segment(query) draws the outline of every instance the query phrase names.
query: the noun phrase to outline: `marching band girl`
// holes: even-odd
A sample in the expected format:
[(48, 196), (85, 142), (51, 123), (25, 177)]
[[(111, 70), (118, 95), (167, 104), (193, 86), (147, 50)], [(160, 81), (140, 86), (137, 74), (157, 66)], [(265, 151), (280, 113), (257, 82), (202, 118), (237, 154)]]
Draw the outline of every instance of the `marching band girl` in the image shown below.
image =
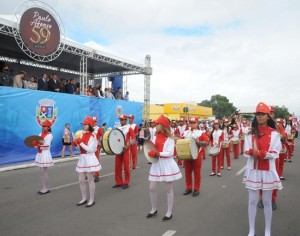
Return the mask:
[(35, 159), (35, 165), (39, 167), (40, 168), (40, 172), (43, 189), (39, 191), (38, 190), (38, 194), (42, 195), (46, 194), (50, 192), (49, 187), (49, 181), (48, 172), (47, 174), (48, 167), (53, 166), (52, 156), (50, 151), (51, 143), (53, 139), (53, 136), (51, 132), (51, 128), (52, 124), (50, 121), (47, 120), (43, 122), (42, 127), (42, 133), (38, 136), (41, 136), (44, 140), (39, 142), (35, 141), (33, 141), (32, 145), (38, 148), (38, 152)]
[[(224, 134), (222, 130), (221, 131), (220, 123), (218, 119), (217, 119), (213, 121), (213, 127), (212, 131), (210, 135), (211, 146), (214, 147), (219, 148), (219, 152), (217, 154), (213, 154), (212, 157), (212, 174), (211, 172), (210, 176), (215, 176), (217, 171), (217, 176), (220, 177), (221, 177), (221, 153), (222, 145), (221, 147), (222, 142), (224, 139)], [(217, 164), (217, 169), (216, 167)]]
[(159, 158), (157, 162), (152, 164), (150, 170), (149, 176), (150, 186), (150, 194), (151, 206), (152, 208), (150, 212), (147, 216), (147, 218), (151, 218), (157, 214), (157, 188), (158, 182), (164, 182), (165, 188), (167, 192), (167, 197), (168, 209), (166, 214), (162, 220), (165, 221), (172, 219), (172, 211), (174, 199), (173, 189), (172, 186), (172, 182), (181, 178), (182, 176), (178, 166), (174, 160), (174, 151), (175, 143), (170, 131), (170, 121), (164, 116), (162, 115), (155, 121), (156, 125), (157, 133), (153, 140), (157, 151), (151, 149), (148, 153), (149, 156), (153, 158)]
[(234, 159), (238, 159), (239, 155), (239, 139), (241, 135), (241, 131), (238, 126), (238, 124), (234, 124), (233, 123), (231, 132), (232, 136), (232, 139), (236, 139), (237, 141), (235, 142), (237, 142), (236, 144), (233, 140), (232, 143), (234, 154)]
[(261, 102), (257, 105), (256, 110), (255, 117), (252, 123), (252, 133), (245, 136), (245, 151), (244, 156), (248, 158), (245, 173), (243, 178), (243, 182), (248, 190), (249, 197), (248, 208), (249, 230), (248, 236), (255, 236), (255, 221), (257, 208), (257, 204), (259, 199), (259, 190), (263, 190), (262, 198), (264, 206), (265, 226), (265, 236), (271, 236), (272, 204), (272, 189), (282, 189), (282, 186), (276, 170), (275, 159), (278, 158), (281, 147), (280, 137), (276, 129), (275, 122), (270, 116), (270, 107)]
[[(95, 190), (94, 173), (100, 170), (101, 166), (95, 154), (97, 147), (98, 142), (94, 133), (93, 134), (95, 122), (92, 117), (87, 116), (83, 122), (82, 121), (84, 131), (80, 138), (75, 139), (72, 143), (75, 146), (80, 150), (80, 156), (75, 170), (79, 173), (79, 181), (82, 197), (81, 201), (77, 203), (77, 207), (86, 204), (85, 208), (86, 207), (90, 207), (96, 204), (94, 198), (95, 194)], [(86, 184), (85, 181), (86, 176), (87, 176), (89, 188), (90, 196), (88, 203), (87, 202)]]
[(227, 168), (229, 170), (231, 170), (230, 152), (230, 138), (232, 137), (231, 130), (229, 125), (229, 121), (228, 119), (224, 119), (223, 126), (222, 131), (223, 129), (224, 135), (223, 146), (221, 152), (221, 169), (225, 168), (224, 167), (224, 158), (226, 154)]
[[(201, 142), (201, 148), (199, 145), (198, 150), (198, 154), (197, 159), (188, 160), (184, 160), (185, 173), (186, 181), (186, 189), (183, 195), (187, 195), (193, 192), (192, 196), (194, 197), (199, 196), (200, 187), (201, 181), (201, 172), (203, 156), (204, 152), (203, 152), (205, 147), (209, 142), (209, 138), (207, 137), (206, 132), (198, 130), (198, 118), (190, 118), (189, 122), (191, 126), (190, 130), (184, 132), (184, 138), (193, 138), (197, 140), (196, 142)], [(194, 189), (193, 186), (192, 175), (194, 175)]]

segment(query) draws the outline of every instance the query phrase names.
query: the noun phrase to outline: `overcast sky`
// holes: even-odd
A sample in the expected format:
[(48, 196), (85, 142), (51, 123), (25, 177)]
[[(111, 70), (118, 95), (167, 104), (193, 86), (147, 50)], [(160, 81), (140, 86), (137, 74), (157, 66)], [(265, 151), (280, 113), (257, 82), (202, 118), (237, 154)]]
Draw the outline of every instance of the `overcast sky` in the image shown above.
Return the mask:
[[(227, 97), (236, 107), (247, 106), (256, 106), (261, 100), (271, 105), (286, 106), (290, 113), (300, 114), (300, 0), (154, 0), (115, 0), (43, 0), (58, 12), (64, 25), (66, 36), (81, 43), (94, 41), (119, 55), (139, 63), (144, 63), (144, 59), (147, 54), (151, 55), (153, 71), (151, 78), (151, 103), (183, 102), (209, 100), (212, 95), (220, 94)], [(143, 101), (144, 76), (128, 76), (128, 88), (131, 100)], [(24, 1), (11, 0), (1, 5), (0, 14), (12, 14), (19, 3)]]

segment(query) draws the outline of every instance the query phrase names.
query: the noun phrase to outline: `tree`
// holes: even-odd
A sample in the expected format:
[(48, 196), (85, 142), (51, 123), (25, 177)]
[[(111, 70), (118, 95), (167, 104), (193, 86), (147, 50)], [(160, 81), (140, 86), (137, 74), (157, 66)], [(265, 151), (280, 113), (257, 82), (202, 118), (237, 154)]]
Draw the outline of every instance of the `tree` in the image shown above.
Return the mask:
[(285, 106), (279, 107), (280, 106), (275, 106), (274, 109), (275, 116), (276, 118), (280, 118), (287, 119), (290, 115), (289, 111), (288, 110)]
[(210, 107), (213, 109), (213, 113), (216, 117), (218, 119), (222, 119), (225, 117), (229, 117), (236, 111), (236, 107), (234, 107), (232, 103), (230, 103), (228, 98), (224, 96), (217, 94), (218, 95), (213, 95), (210, 100), (211, 101), (205, 100), (204, 100), (200, 103), (198, 103), (198, 105), (203, 106)]

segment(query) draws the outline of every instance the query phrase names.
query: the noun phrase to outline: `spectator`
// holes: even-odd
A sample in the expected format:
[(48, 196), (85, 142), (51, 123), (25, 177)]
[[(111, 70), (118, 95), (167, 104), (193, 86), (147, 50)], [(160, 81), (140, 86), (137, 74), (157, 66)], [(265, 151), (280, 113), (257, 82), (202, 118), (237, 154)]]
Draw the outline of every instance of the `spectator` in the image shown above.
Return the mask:
[(107, 98), (114, 99), (115, 99), (115, 98), (112, 92), (112, 88), (108, 88), (107, 94)]
[[(100, 84), (96, 84), (96, 86), (92, 89), (94, 90), (92, 90), (95, 96), (101, 98), (103, 98), (103, 93), (101, 90), (101, 85)], [(102, 94), (100, 93), (102, 92)]]
[(29, 81), (25, 80), (24, 81), (24, 88), (26, 89), (37, 90), (36, 76), (35, 78), (35, 76), (31, 76), (31, 77)]
[(48, 83), (47, 76), (48, 78), (47, 74), (43, 73), (42, 76), (43, 77), (38, 80), (38, 84), (37, 89), (40, 90), (44, 91), (48, 91)]
[(124, 100), (129, 101), (129, 92), (127, 91), (124, 97)]
[(115, 94), (115, 99), (119, 99), (119, 100), (123, 99), (122, 90), (119, 86), (118, 89), (116, 93)]
[(59, 88), (59, 92), (63, 93), (67, 92), (66, 91), (65, 87), (66, 87), (65, 84), (66, 86), (66, 82), (65, 79), (60, 79)]
[(104, 97), (107, 98), (108, 98), (108, 88), (105, 88), (104, 91)]
[(142, 126), (144, 125), (142, 123), (141, 125), (140, 123), (139, 127), (138, 131), (139, 129), (138, 144), (138, 151), (140, 151), (140, 146), (142, 147), (141, 149), (143, 153), (144, 151), (144, 147), (143, 147), (145, 140), (146, 136), (145, 138), (146, 131), (145, 133), (146, 128)]
[(86, 95), (89, 96), (95, 96), (93, 92), (93, 89), (91, 85), (90, 84), (87, 88)]
[(103, 123), (101, 128), (103, 129), (104, 133), (107, 131), (107, 123)]
[(13, 82), (13, 87), (19, 88), (23, 88), (24, 87), (23, 80), (24, 80), (26, 76), (26, 72), (22, 71), (20, 72), (14, 77)]
[(76, 90), (76, 87), (75, 82), (73, 78), (71, 78), (69, 82), (69, 84), (68, 82), (65, 86), (65, 89), (66, 93), (71, 94), (75, 94)]
[(54, 92), (59, 92), (59, 89), (60, 85), (58, 81), (57, 80), (57, 75), (55, 74), (53, 74), (48, 82), (48, 90)]
[(63, 159), (65, 156), (65, 150), (67, 146), (69, 146), (70, 154), (70, 156), (73, 156), (72, 151), (72, 147), (71, 143), (72, 141), (71, 139), (70, 124), (68, 123), (65, 124), (65, 129), (64, 129), (62, 141), (63, 145), (61, 156)]
[(11, 77), (9, 73), (9, 69), (8, 66), (4, 66), (2, 69), (2, 72), (0, 74), (0, 86), (12, 86), (12, 81)]

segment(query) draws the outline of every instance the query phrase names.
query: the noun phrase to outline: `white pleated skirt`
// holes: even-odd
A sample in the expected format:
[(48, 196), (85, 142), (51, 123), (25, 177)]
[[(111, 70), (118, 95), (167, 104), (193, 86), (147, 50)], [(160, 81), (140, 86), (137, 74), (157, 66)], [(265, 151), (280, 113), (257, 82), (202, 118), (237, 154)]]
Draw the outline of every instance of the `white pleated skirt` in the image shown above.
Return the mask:
[(37, 153), (35, 160), (35, 165), (39, 167), (48, 167), (53, 166), (53, 162), (51, 152), (50, 154), (50, 150), (42, 150), (42, 152), (41, 153)]
[(151, 165), (149, 176), (149, 181), (154, 181), (161, 182), (166, 181), (164, 182), (169, 182), (181, 179), (182, 175), (180, 170), (173, 157), (169, 157), (171, 158), (159, 158), (159, 161)]
[(268, 170), (268, 171), (252, 169), (246, 169), (244, 174), (243, 181), (244, 185), (245, 183), (245, 187), (254, 190), (261, 190), (259, 189), (266, 190), (272, 190), (277, 189), (281, 190), (283, 187), (279, 177), (276, 171), (277, 170)]
[(81, 154), (78, 161), (76, 168), (76, 170), (78, 173), (87, 172), (96, 172), (100, 170), (101, 169), (101, 165), (96, 157), (94, 153), (89, 153), (87, 154)]

